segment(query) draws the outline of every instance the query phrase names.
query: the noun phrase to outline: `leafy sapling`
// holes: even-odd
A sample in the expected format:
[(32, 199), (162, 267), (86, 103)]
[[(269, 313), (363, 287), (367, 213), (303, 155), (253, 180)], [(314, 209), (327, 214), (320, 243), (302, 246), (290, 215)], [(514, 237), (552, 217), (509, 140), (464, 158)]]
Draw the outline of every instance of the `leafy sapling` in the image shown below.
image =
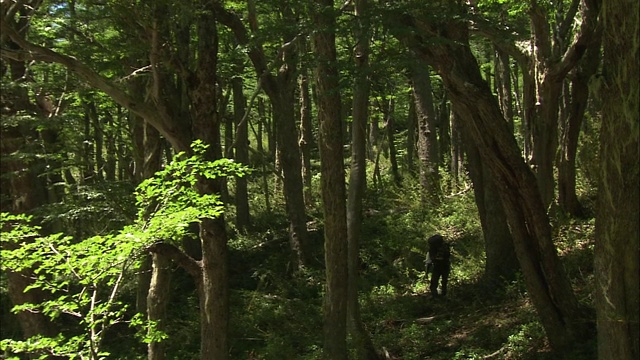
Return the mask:
[(160, 242), (176, 242), (185, 235), (190, 224), (205, 218), (214, 218), (223, 214), (224, 206), (218, 194), (199, 194), (196, 185), (201, 178), (215, 178), (223, 176), (245, 176), (250, 170), (245, 166), (226, 159), (211, 162), (203, 160), (207, 146), (197, 140), (192, 146), (193, 155), (177, 154), (172, 162), (154, 176), (140, 184), (137, 190), (137, 203), (139, 215), (135, 223), (112, 235), (95, 236), (79, 241), (62, 234), (42, 236), (39, 226), (32, 224), (32, 218), (24, 215), (1, 214), (0, 223), (2, 246), (2, 271), (18, 272), (26, 269), (34, 275), (27, 290), (36, 289), (48, 295), (46, 299), (36, 304), (25, 303), (14, 307), (13, 312), (26, 311), (39, 312), (54, 320), (63, 317), (75, 319), (77, 327), (73, 335), (62, 333), (50, 338), (38, 336), (25, 340), (4, 339), (0, 344), (1, 350), (9, 354), (28, 354), (46, 358), (50, 356), (61, 356), (73, 359), (102, 359), (110, 356), (101, 346), (107, 330), (116, 324), (125, 322), (145, 330), (142, 340), (146, 342), (164, 340), (166, 336), (138, 314), (132, 317), (128, 305), (119, 296), (123, 284), (132, 279), (140, 255), (149, 250), (152, 244)]

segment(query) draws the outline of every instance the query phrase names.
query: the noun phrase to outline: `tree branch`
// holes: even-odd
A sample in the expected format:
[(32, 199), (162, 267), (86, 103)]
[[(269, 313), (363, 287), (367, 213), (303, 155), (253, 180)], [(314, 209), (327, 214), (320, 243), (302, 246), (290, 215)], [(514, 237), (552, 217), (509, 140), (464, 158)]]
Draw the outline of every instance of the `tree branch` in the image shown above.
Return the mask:
[(201, 263), (197, 261), (175, 246), (168, 243), (161, 242), (157, 242), (148, 247), (147, 250), (152, 253), (158, 254), (166, 257), (172, 260), (188, 272), (198, 282), (202, 275)]
[(157, 111), (154, 104), (139, 100), (128, 94), (123, 90), (116, 86), (112, 82), (72, 56), (61, 54), (52, 50), (32, 43), (26, 40), (14, 29), (7, 23), (5, 18), (0, 17), (0, 29), (4, 36), (8, 36), (22, 50), (11, 50), (4, 48), (0, 49), (0, 55), (4, 58), (21, 61), (38, 61), (61, 64), (81, 79), (93, 87), (102, 91), (109, 96), (117, 103), (145, 119), (178, 149), (189, 149), (189, 136), (185, 136), (184, 131), (162, 112)]
[(583, 0), (582, 3), (583, 9), (581, 10), (582, 18), (582, 23), (572, 43), (563, 55), (560, 61), (552, 68), (550, 72), (554, 77), (563, 78), (575, 67), (586, 51), (590, 43), (594, 41), (599, 37), (598, 33), (598, 18), (600, 11), (597, 1)]

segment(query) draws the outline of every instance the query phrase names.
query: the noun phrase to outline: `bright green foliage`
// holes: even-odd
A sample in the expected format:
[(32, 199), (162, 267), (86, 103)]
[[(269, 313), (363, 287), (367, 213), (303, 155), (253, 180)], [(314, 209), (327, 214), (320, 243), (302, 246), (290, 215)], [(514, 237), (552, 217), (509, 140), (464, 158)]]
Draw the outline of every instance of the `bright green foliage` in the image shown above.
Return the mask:
[(153, 177), (144, 181), (139, 185), (136, 197), (139, 210), (139, 219), (146, 236), (156, 241), (161, 240), (179, 239), (185, 232), (189, 224), (203, 218), (214, 218), (222, 214), (224, 207), (218, 194), (200, 194), (196, 186), (200, 179), (213, 179), (228, 175), (243, 176), (249, 173), (250, 169), (229, 159), (220, 159), (212, 162), (204, 161), (204, 156), (207, 146), (197, 139), (192, 146), (193, 155), (189, 157), (183, 152), (176, 155), (171, 163)]
[(37, 337), (23, 341), (3, 340), (2, 345), (3, 350), (42, 354), (42, 359), (48, 354), (78, 358), (99, 359), (109, 354), (100, 352), (100, 346), (105, 330), (117, 323), (123, 321), (127, 306), (116, 298), (124, 279), (140, 250), (141, 240), (134, 241), (124, 232), (114, 236), (97, 236), (75, 243), (72, 238), (61, 234), (46, 236), (39, 236), (39, 227), (30, 225), (31, 218), (2, 213), (1, 228), (11, 227), (13, 229), (3, 233), (2, 241), (18, 246), (15, 250), (2, 250), (2, 270), (19, 271), (31, 269), (33, 274), (32, 283), (26, 290), (38, 289), (51, 295), (44, 301), (37, 304), (26, 303), (14, 307), (12, 311), (37, 311), (54, 320), (62, 316), (69, 316), (76, 319), (85, 328), (82, 335), (70, 337), (60, 334), (54, 338)]
[[(141, 217), (134, 225), (126, 227), (115, 235), (95, 236), (76, 242), (72, 237), (59, 234), (41, 236), (40, 226), (31, 225), (32, 219), (26, 216), (2, 213), (0, 227), (9, 230), (2, 233), (2, 270), (16, 272), (27, 270), (33, 274), (32, 284), (26, 290), (37, 289), (49, 295), (45, 301), (35, 304), (22, 304), (14, 307), (12, 311), (38, 311), (53, 320), (63, 317), (71, 317), (82, 330), (80, 335), (72, 336), (61, 334), (54, 338), (37, 337), (24, 341), (2, 340), (2, 350), (14, 353), (24, 353), (41, 354), (43, 359), (49, 354), (84, 359), (100, 359), (109, 355), (99, 347), (108, 329), (117, 323), (128, 322), (133, 326), (142, 326), (153, 330), (153, 324), (143, 324), (138, 316), (128, 320), (128, 305), (118, 297), (126, 278), (133, 278), (131, 270), (139, 257), (152, 242), (179, 239), (186, 231), (188, 225), (207, 217), (213, 218), (222, 214), (224, 207), (217, 194), (199, 194), (195, 186), (201, 177), (211, 179), (232, 174), (242, 176), (248, 172), (248, 168), (225, 159), (212, 162), (202, 160), (207, 146), (197, 141), (192, 148), (194, 156), (188, 157), (183, 153), (178, 154), (173, 162), (138, 187), (137, 199)], [(167, 336), (157, 331), (144, 332), (152, 336), (141, 340), (147, 341), (163, 339)]]

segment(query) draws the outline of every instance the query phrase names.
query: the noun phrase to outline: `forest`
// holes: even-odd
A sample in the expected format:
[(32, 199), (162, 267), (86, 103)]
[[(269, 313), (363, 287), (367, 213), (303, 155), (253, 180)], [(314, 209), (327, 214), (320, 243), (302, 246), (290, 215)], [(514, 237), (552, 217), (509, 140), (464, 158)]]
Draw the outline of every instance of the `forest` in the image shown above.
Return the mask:
[[(1, 0), (0, 5), (0, 245), (0, 359), (275, 359), (379, 360), (388, 359), (578, 359), (635, 360), (640, 358), (640, 6), (638, 0), (191, 0)], [(430, 239), (440, 234), (451, 253), (447, 292), (433, 293)]]

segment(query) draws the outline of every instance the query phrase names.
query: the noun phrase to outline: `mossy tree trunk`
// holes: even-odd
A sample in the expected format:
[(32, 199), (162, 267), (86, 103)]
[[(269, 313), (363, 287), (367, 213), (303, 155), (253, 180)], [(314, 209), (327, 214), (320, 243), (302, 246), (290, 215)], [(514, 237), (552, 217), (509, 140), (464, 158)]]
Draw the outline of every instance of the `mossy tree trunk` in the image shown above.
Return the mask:
[(598, 358), (603, 360), (624, 359), (637, 359), (640, 355), (639, 295), (640, 269), (639, 262), (640, 232), (640, 203), (639, 186), (640, 180), (639, 101), (640, 91), (638, 82), (640, 71), (638, 64), (640, 43), (639, 3), (634, 0), (616, 1), (604, 0), (602, 12), (604, 28), (603, 39), (604, 49), (603, 66), (604, 72), (600, 92), (603, 103), (600, 152), (600, 176), (596, 220), (595, 274), (596, 278), (596, 301), (598, 332)]

